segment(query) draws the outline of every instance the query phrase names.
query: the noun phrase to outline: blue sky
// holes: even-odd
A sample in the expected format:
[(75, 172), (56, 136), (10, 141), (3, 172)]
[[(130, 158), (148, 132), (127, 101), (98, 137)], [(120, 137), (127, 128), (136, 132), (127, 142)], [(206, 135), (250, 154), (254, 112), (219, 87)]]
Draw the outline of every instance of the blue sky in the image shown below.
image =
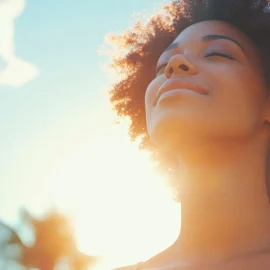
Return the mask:
[[(38, 67), (39, 77), (19, 88), (0, 86), (0, 127), (2, 140), (0, 148), (2, 189), (0, 200), (0, 205), (7, 207), (10, 202), (11, 191), (12, 197), (26, 188), (27, 181), (32, 182), (29, 178), (34, 178), (38, 181), (42, 173), (35, 167), (38, 159), (42, 159), (41, 167), (55, 160), (56, 146), (62, 151), (64, 146), (62, 142), (65, 137), (65, 143), (77, 136), (79, 141), (87, 139), (91, 128), (91, 115), (95, 114), (96, 105), (105, 97), (101, 94), (108, 85), (107, 76), (102, 67), (108, 58), (97, 53), (99, 49), (105, 42), (104, 38), (107, 33), (114, 31), (121, 31), (131, 24), (131, 15), (135, 12), (152, 9), (159, 1), (134, 1), (133, 3), (125, 1), (101, 1), (94, 4), (87, 0), (81, 0), (76, 4), (71, 0), (45, 1), (27, 0), (25, 9), (15, 22), (15, 50), (17, 55)], [(44, 157), (44, 147), (47, 151)], [(43, 157), (39, 156), (42, 151)]]
[[(121, 32), (133, 23), (132, 18), (134, 13), (145, 11), (150, 14), (163, 1), (157, 0), (138, 0), (134, 1), (120, 0), (109, 1), (69, 0), (47, 1), (28, 0), (21, 13), (14, 22), (14, 35), (15, 55), (30, 65), (29, 72), (35, 77), (15, 87), (10, 83), (2, 83), (0, 78), (0, 179), (1, 183), (0, 196), (0, 218), (9, 223), (15, 224), (19, 208), (24, 206), (34, 213), (42, 213), (54, 204), (62, 206), (67, 211), (72, 204), (72, 190), (79, 196), (88, 178), (94, 176), (91, 159), (100, 170), (96, 174), (103, 170), (102, 163), (107, 164), (118, 158), (115, 152), (107, 155), (104, 149), (116, 150), (120, 156), (127, 153), (139, 164), (143, 158), (138, 158), (135, 148), (130, 150), (109, 148), (119, 141), (119, 136), (123, 136), (120, 141), (128, 147), (129, 143), (125, 127), (117, 131), (112, 128), (112, 120), (107, 117), (109, 111), (107, 107), (106, 92), (109, 88), (110, 79), (103, 67), (109, 60), (107, 56), (98, 53), (100, 49), (105, 43), (105, 35), (111, 32)], [(99, 182), (92, 181), (90, 189), (97, 193), (104, 194), (104, 186)], [(83, 200), (80, 205), (69, 211), (73, 213), (86, 206)], [(6, 0), (13, 2), (15, 7), (20, 1), (23, 6), (24, 0)], [(0, 61), (0, 77), (6, 66)], [(119, 160), (119, 167), (115, 169), (115, 177), (121, 169), (121, 160)], [(0, 0), (0, 14), (3, 9), (4, 0)], [(98, 205), (103, 199), (98, 199), (91, 202)], [(14, 78), (19, 76), (14, 70)], [(67, 196), (60, 196), (67, 191)], [(62, 180), (54, 180), (59, 176)], [(103, 173), (103, 180), (107, 176)], [(117, 206), (122, 205), (120, 200)], [(76, 188), (77, 183), (81, 188)], [(95, 145), (97, 149), (93, 153)], [(127, 190), (131, 189), (126, 185)], [(84, 223), (83, 219), (80, 224)]]

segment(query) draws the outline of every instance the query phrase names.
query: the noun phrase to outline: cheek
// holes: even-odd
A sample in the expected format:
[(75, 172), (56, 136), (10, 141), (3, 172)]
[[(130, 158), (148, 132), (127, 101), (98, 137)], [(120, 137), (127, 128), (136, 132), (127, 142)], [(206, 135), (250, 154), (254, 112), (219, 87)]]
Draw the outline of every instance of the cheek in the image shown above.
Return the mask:
[(154, 143), (155, 140), (153, 134), (153, 129), (155, 125), (155, 116), (153, 115), (154, 113), (154, 100), (158, 91), (158, 90), (162, 84), (165, 80), (164, 77), (162, 80), (162, 76), (159, 76), (152, 81), (147, 88), (145, 94), (145, 105), (146, 121), (146, 125), (147, 131), (151, 138)]
[(264, 84), (263, 79), (260, 73), (256, 71), (256, 68), (252, 68), (251, 65), (237, 63), (229, 66), (228, 65), (214, 66), (208, 69), (205, 75), (205, 79), (210, 82), (213, 90), (213, 94), (224, 98), (224, 103), (228, 98), (232, 103), (237, 102), (245, 101), (246, 102), (250, 101), (254, 105), (262, 100), (264, 96)]
[(260, 117), (264, 100), (264, 85), (260, 74), (256, 74), (250, 67), (238, 67), (227, 70), (222, 73), (222, 76), (216, 77), (217, 79), (212, 81), (214, 82), (213, 89), (214, 89), (213, 94), (212, 110), (217, 112), (216, 116), (220, 119), (224, 128), (230, 127), (231, 131), (237, 131), (241, 132), (254, 130), (260, 120)]
[(164, 76), (160, 76), (156, 78), (149, 84), (149, 85), (146, 90), (145, 95), (145, 102), (146, 116), (148, 119), (148, 116), (153, 108), (153, 105), (154, 99), (156, 96), (158, 90), (164, 81), (165, 81)]

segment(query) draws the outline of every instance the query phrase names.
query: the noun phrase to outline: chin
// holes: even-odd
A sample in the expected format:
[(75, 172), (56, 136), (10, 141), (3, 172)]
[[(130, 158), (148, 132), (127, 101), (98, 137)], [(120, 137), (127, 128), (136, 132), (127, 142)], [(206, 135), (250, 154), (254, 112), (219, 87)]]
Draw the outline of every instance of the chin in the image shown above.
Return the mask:
[(181, 121), (181, 119), (176, 119), (171, 117), (169, 118), (158, 119), (158, 121), (152, 121), (148, 126), (148, 132), (151, 139), (158, 147), (163, 148), (169, 150), (174, 150), (178, 146), (189, 144), (194, 139), (194, 134), (199, 134), (198, 126), (196, 125), (194, 120), (189, 120), (185, 119), (185, 121)]

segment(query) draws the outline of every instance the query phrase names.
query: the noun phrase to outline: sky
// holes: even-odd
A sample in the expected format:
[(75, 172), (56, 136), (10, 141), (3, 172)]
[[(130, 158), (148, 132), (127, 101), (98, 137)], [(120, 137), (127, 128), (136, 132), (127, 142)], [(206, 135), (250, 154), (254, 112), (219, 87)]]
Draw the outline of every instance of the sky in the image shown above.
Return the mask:
[(127, 125), (124, 121), (121, 125), (114, 124), (115, 116), (110, 109), (107, 93), (112, 79), (104, 68), (109, 62), (109, 57), (101, 53), (106, 44), (105, 37), (108, 33), (119, 33), (133, 24), (137, 14), (143, 12), (151, 14), (163, 2), (159, 0), (138, 0), (134, 1), (118, 0), (111, 1), (67, 0), (50, 1), (24, 0), (0, 0), (0, 180), (0, 219), (13, 226), (18, 224), (18, 210), (24, 206), (35, 215), (41, 215), (53, 206), (74, 218), (78, 244), (83, 252), (90, 254), (100, 254), (107, 258), (106, 264), (107, 268), (130, 264), (146, 259), (165, 248), (177, 237), (179, 225), (179, 206), (175, 203), (162, 178), (154, 173), (148, 153), (138, 151), (136, 144), (132, 144), (127, 135)]

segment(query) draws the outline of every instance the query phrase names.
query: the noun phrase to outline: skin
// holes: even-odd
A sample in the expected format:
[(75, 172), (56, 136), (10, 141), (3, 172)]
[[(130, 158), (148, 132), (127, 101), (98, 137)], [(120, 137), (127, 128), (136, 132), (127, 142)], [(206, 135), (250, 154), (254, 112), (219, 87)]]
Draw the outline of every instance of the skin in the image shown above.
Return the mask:
[[(270, 269), (270, 209), (266, 186), (266, 172), (269, 144), (270, 98), (263, 77), (257, 49), (250, 39), (232, 25), (219, 21), (204, 21), (186, 28), (173, 42), (175, 48), (171, 47), (160, 56), (157, 65), (163, 65), (156, 77), (147, 88), (145, 98), (147, 127), (150, 137), (159, 147), (168, 149), (178, 157), (180, 169), (178, 182), (181, 205), (181, 232), (175, 243), (163, 252), (143, 263), (140, 269), (227, 270)], [(156, 96), (162, 84), (171, 79), (181, 80), (186, 79), (203, 87), (208, 94), (201, 94), (185, 90), (175, 95), (161, 97), (156, 103)], [(227, 39), (218, 39), (202, 42), (203, 37), (208, 35), (222, 35), (234, 40), (239, 44)], [(214, 50), (227, 56), (213, 55)]]

